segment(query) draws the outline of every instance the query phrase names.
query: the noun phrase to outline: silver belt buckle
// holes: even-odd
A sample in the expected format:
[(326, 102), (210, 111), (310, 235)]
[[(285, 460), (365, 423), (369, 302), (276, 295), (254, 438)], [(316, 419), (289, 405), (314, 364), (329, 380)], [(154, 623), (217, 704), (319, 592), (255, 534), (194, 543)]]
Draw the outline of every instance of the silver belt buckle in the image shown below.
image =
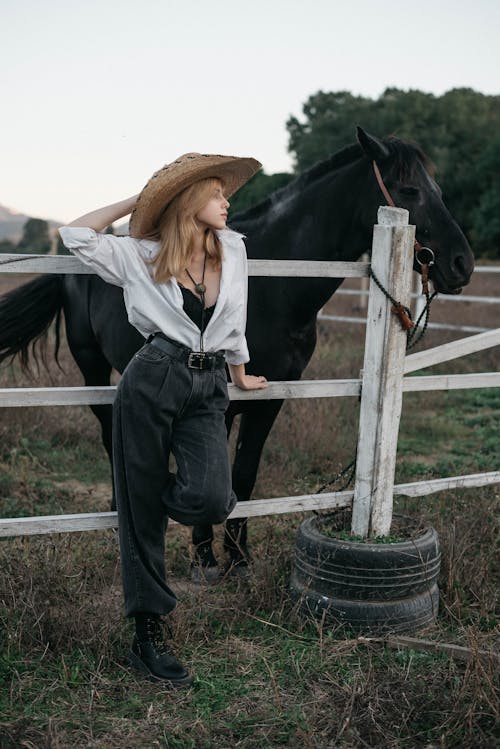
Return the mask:
[(206, 357), (206, 352), (193, 352), (193, 351), (189, 353), (188, 358), (187, 366), (190, 368), (202, 370), (204, 368), (204, 364)]

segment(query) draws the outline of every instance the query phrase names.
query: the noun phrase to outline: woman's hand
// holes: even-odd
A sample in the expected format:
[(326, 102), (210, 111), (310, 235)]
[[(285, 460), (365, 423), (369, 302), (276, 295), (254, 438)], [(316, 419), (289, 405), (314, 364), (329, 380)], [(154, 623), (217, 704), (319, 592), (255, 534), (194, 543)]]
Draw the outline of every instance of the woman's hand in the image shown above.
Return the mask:
[(256, 376), (246, 374), (236, 382), (232, 383), (242, 390), (247, 390), (262, 389), (266, 388), (268, 384), (266, 378), (263, 376)]
[(229, 364), (229, 369), (232, 383), (240, 389), (245, 390), (263, 389), (267, 387), (267, 379), (263, 376), (257, 376), (246, 374), (244, 364), (234, 365)]

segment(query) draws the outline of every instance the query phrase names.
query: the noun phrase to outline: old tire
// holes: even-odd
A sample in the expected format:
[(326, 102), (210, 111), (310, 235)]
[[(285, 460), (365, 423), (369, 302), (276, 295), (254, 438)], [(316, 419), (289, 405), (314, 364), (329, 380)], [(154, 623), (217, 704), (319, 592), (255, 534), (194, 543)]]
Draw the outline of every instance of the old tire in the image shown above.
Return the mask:
[(294, 596), (299, 598), (302, 612), (329, 623), (344, 624), (356, 631), (360, 631), (369, 634), (381, 634), (391, 632), (412, 632), (430, 625), (436, 620), (439, 603), (439, 592), (436, 584), (428, 591), (404, 599), (385, 601), (370, 601), (348, 600), (323, 596), (310, 589), (301, 589), (296, 583), (293, 587)]
[(295, 559), (291, 579), (291, 592), (294, 599), (299, 601), (301, 611), (328, 622), (344, 623), (352, 629), (368, 633), (409, 632), (430, 625), (437, 617), (439, 595), (437, 580), (440, 564), (439, 543), (436, 531), (431, 527), (410, 541), (382, 544), (352, 542), (329, 537), (321, 533), (321, 518), (312, 517), (302, 523), (297, 534)]
[(412, 540), (402, 542), (383, 544), (349, 542), (323, 535), (321, 531), (321, 518), (312, 517), (305, 520), (299, 528), (296, 543), (294, 570), (294, 578), (300, 587), (312, 587), (318, 594), (356, 600), (389, 600), (405, 598), (430, 590), (437, 582), (441, 558), (437, 532), (431, 527)]

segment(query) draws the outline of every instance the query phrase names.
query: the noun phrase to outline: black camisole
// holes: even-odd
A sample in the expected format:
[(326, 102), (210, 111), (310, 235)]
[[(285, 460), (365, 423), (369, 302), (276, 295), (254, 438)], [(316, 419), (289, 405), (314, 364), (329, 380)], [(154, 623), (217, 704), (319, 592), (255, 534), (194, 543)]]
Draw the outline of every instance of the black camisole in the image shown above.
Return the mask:
[[(179, 283), (180, 288), (183, 296), (183, 309), (190, 318), (197, 326), (201, 331), (202, 320), (201, 322), (202, 310), (200, 298), (193, 292)], [(214, 312), (215, 304), (204, 309), (204, 328), (205, 329)]]

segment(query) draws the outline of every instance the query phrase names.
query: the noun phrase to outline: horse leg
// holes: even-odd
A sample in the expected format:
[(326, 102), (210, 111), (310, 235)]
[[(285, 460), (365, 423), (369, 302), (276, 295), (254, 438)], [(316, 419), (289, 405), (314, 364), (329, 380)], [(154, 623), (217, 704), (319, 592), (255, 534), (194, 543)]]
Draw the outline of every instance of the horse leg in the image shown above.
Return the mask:
[[(111, 366), (100, 350), (94, 346), (84, 346), (80, 345), (72, 347), (72, 354), (83, 375), (86, 386), (106, 386), (110, 384)], [(100, 423), (102, 440), (110, 462), (111, 470), (111, 478), (113, 489), (111, 504), (111, 510), (116, 510), (112, 465), (112, 405), (91, 405), (90, 408)]]
[[(237, 442), (235, 458), (232, 475), (233, 488), (239, 501), (245, 501), (250, 499), (255, 483), (263, 447), (283, 402), (282, 400), (272, 400), (252, 403), (251, 407), (242, 416)], [(224, 547), (229, 553), (231, 567), (238, 567), (243, 574), (250, 558), (247, 545), (247, 518), (234, 518), (226, 521), (225, 528)]]

